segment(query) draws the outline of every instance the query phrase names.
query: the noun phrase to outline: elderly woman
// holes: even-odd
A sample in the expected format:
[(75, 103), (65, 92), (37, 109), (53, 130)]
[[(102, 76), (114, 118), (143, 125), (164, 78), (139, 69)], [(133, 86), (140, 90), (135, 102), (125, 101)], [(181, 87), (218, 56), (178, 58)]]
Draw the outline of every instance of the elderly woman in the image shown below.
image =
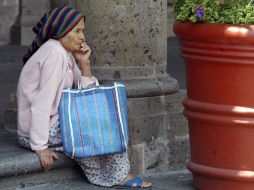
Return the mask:
[[(18, 107), (18, 137), (20, 145), (34, 151), (40, 160), (43, 170), (47, 171), (52, 167), (54, 160), (58, 159), (54, 151), (63, 152), (62, 142), (58, 120), (58, 105), (60, 100), (62, 89), (67, 88), (75, 87), (79, 80), (84, 88), (94, 85), (96, 79), (91, 75), (89, 58), (92, 51), (87, 44), (83, 31), (85, 17), (78, 11), (72, 8), (66, 7), (58, 7), (46, 13), (33, 29), (36, 36), (23, 60), (25, 64), (21, 73), (18, 85), (17, 93)], [(109, 187), (117, 185), (119, 187), (138, 187), (143, 188), (150, 187), (151, 183), (142, 180), (138, 177), (135, 177), (129, 173), (130, 167), (128, 157), (126, 153), (114, 154), (90, 158), (85, 158), (77, 161), (90, 182), (97, 185)]]

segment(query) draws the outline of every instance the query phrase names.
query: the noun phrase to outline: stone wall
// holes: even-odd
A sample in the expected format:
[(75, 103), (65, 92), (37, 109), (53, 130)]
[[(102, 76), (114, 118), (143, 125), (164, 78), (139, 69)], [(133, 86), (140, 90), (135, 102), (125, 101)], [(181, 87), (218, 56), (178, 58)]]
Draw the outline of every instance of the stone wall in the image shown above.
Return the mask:
[(32, 31), (32, 28), (36, 23), (42, 16), (44, 13), (50, 9), (50, 4), (49, 0), (22, 0), (21, 26), (21, 45), (29, 45), (31, 44), (33, 39), (35, 36)]
[[(77, 1), (59, 0), (42, 0), (38, 1), (28, 0), (0, 0), (0, 45), (11, 43), (20, 43), (23, 45), (30, 45), (34, 35), (32, 33), (31, 28), (44, 12), (49, 9), (50, 6), (53, 7), (60, 4), (67, 4), (74, 7), (77, 7)], [(167, 10), (167, 20), (168, 18), (167, 27), (167, 33), (168, 37), (174, 36), (173, 30), (172, 30), (174, 19), (173, 11), (171, 3), (171, 0), (167, 0), (168, 7)], [(22, 26), (20, 26), (20, 18), (21, 16)], [(35, 10), (34, 7), (38, 7)], [(23, 6), (20, 5), (23, 4)]]
[[(12, 39), (11, 33), (14, 31), (17, 31), (17, 25), (19, 25), (19, 9), (20, 1), (18, 0), (0, 0), (0, 45), (2, 45), (10, 43)], [(17, 38), (15, 41), (19, 40), (19, 32), (18, 32), (12, 37)]]

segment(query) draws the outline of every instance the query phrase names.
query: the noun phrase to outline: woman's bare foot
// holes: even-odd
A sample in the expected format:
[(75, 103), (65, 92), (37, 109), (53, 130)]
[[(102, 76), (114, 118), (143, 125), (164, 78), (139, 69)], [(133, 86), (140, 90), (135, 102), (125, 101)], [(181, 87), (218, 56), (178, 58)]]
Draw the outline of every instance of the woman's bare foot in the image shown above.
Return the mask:
[[(123, 179), (123, 181), (118, 185), (123, 185), (129, 180), (135, 178), (135, 176), (130, 173)], [(142, 180), (142, 187), (145, 188), (153, 186), (152, 185), (152, 183), (150, 182), (148, 182), (144, 180)]]

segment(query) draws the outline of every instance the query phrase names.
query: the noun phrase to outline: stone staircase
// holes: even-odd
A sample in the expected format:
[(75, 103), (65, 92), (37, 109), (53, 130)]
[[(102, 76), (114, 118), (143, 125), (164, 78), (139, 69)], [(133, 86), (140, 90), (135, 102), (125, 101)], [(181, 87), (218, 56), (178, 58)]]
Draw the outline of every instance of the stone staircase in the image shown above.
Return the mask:
[(45, 183), (51, 181), (55, 181), (73, 179), (79, 179), (83, 177), (80, 170), (74, 162), (66, 157), (62, 154), (58, 154), (59, 160), (55, 161), (54, 165), (51, 171), (47, 172), (42, 172), (39, 160), (35, 153), (29, 150), (19, 147), (17, 141), (17, 137), (16, 133), (11, 132), (1, 129), (0, 136), (0, 190), (9, 189), (14, 189), (18, 187), (22, 188), (33, 185)]
[[(9, 97), (9, 105), (5, 112), (5, 117), (4, 128), (1, 128), (0, 133), (0, 189), (6, 190), (17, 189), (50, 189), (59, 188), (59, 190), (63, 188), (68, 189), (76, 185), (77, 190), (86, 187), (92, 189), (97, 189), (98, 187), (89, 184), (81, 170), (75, 163), (75, 162), (69, 159), (62, 154), (58, 154), (60, 159), (54, 163), (53, 168), (48, 172), (42, 172), (38, 157), (32, 151), (19, 147), (17, 140), (16, 127), (17, 108), (16, 107), (16, 98), (15, 93), (11, 93)], [(180, 89), (177, 93), (168, 95), (163, 99), (165, 108), (159, 108), (156, 105), (156, 101), (162, 101), (159, 96), (155, 102), (150, 102), (146, 112), (150, 109), (154, 112), (158, 112), (160, 109), (165, 111), (165, 118), (169, 119), (169, 126), (165, 126), (164, 136), (167, 140), (166, 144), (164, 139), (157, 139), (151, 143), (146, 145), (143, 147), (131, 148), (129, 153), (130, 159), (134, 173), (149, 175), (151, 175), (168, 172), (179, 171), (185, 169), (185, 165), (189, 158), (189, 146), (188, 139), (187, 122), (182, 113), (183, 110), (182, 101), (186, 96), (186, 90)], [(135, 114), (133, 110), (131, 117), (135, 117)], [(144, 102), (149, 102), (149, 98)], [(143, 153), (138, 151), (143, 149)], [(190, 179), (190, 175), (188, 174), (188, 180)], [(129, 102), (132, 104), (137, 102)]]
[[(38, 157), (32, 151), (18, 147), (16, 133), (11, 132), (1, 129), (0, 132), (0, 188), (2, 190), (70, 190), (68, 189), (77, 190), (112, 190), (116, 188), (108, 188), (96, 186), (89, 183), (79, 167), (75, 163), (75, 162), (69, 159), (62, 154), (58, 154), (59, 160), (55, 161), (52, 169), (47, 172), (42, 172)], [(179, 190), (194, 190), (191, 184), (192, 177), (190, 173), (185, 170), (174, 172), (163, 172), (165, 173), (158, 172), (156, 173), (143, 175), (143, 177), (153, 183), (153, 189), (160, 190), (166, 190), (170, 189)]]
[[(64, 188), (68, 189), (67, 182), (74, 185), (74, 180), (78, 184), (77, 189), (83, 187), (96, 188), (88, 183), (77, 165), (72, 161), (68, 159), (63, 155), (59, 155), (60, 159), (56, 161), (54, 167), (47, 173), (42, 172), (38, 158), (33, 152), (19, 147), (17, 141), (16, 132), (16, 117), (17, 113), (16, 104), (16, 98), (14, 90), (17, 83), (18, 75), (20, 71), (20, 67), (16, 59), (22, 55), (23, 47), (20, 51), (15, 50), (17, 56), (14, 61), (9, 61), (11, 54), (11, 50), (14, 46), (9, 49), (4, 47), (0, 53), (1, 72), (7, 76), (1, 81), (0, 79), (0, 84), (8, 82), (6, 86), (6, 93), (9, 92), (9, 100), (5, 98), (1, 97), (2, 101), (5, 106), (4, 127), (0, 128), (0, 189), (33, 189), (38, 186), (39, 189), (51, 189), (52, 185), (57, 188), (61, 189), (61, 184), (65, 184)], [(161, 131), (166, 139), (157, 139), (149, 144), (132, 148), (130, 152), (130, 159), (134, 173), (145, 173), (145, 175), (149, 175), (185, 169), (185, 164), (189, 159), (189, 149), (187, 125), (187, 120), (182, 116), (183, 107), (181, 102), (186, 96), (186, 90), (179, 89), (176, 93), (168, 95), (163, 99), (159, 97), (152, 102), (150, 102), (149, 97), (144, 97), (142, 102), (129, 101), (133, 104), (144, 102), (144, 106), (140, 111), (136, 110), (132, 111), (130, 119), (134, 120), (138, 117), (142, 117), (141, 111), (147, 114), (151, 114), (151, 118), (160, 112), (164, 112), (164, 118), (170, 121), (168, 126), (165, 126), (165, 130)], [(163, 101), (163, 107), (158, 107), (157, 101)], [(148, 109), (146, 102), (150, 104)], [(9, 77), (12, 81), (8, 81)]]

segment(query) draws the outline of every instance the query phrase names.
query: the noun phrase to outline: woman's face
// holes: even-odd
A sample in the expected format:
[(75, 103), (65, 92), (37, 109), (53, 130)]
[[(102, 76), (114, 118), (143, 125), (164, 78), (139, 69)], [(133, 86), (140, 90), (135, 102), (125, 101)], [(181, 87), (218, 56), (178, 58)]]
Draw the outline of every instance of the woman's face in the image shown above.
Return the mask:
[(74, 28), (68, 33), (63, 37), (59, 39), (60, 42), (67, 51), (72, 52), (80, 51), (81, 47), (81, 43), (85, 42), (85, 36), (83, 30), (84, 32), (84, 18), (82, 18)]

